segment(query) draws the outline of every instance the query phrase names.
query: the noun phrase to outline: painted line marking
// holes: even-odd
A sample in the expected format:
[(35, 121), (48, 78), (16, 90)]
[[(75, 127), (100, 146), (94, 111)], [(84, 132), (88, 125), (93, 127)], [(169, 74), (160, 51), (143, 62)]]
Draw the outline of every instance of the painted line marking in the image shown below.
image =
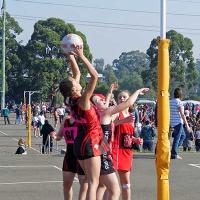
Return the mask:
[(6, 136), (7, 136), (9, 135), (1, 131), (0, 132), (1, 133)]
[(62, 171), (62, 169), (56, 166), (52, 166), (55, 168), (59, 170), (60, 171)]
[[(29, 165), (25, 166), (21, 165), (23, 166), (0, 166), (0, 168), (54, 168), (60, 171), (62, 171), (62, 169), (54, 165)], [(37, 181), (35, 182), (14, 182), (4, 183), (0, 183), (0, 185), (10, 185), (25, 184), (29, 184), (44, 183), (61, 183), (64, 181)], [(76, 183), (79, 182), (78, 178), (76, 177), (74, 177), (74, 181), (72, 182)]]
[(27, 147), (39, 153), (42, 153), (40, 151), (32, 147)]
[(0, 185), (10, 185), (25, 184), (36, 184), (51, 183), (61, 183), (64, 181), (35, 181), (33, 182), (14, 182), (4, 183), (0, 183)]
[(200, 164), (188, 164), (188, 165), (198, 168), (200, 168)]
[[(74, 181), (72, 182), (79, 182), (78, 178), (76, 177), (74, 177)], [(59, 170), (60, 171), (62, 171), (62, 169), (56, 166), (52, 166), (55, 168)]]
[(39, 168), (46, 167), (53, 168), (51, 167), (55, 168), (54, 167), (53, 165), (26, 165), (28, 166), (23, 165), (21, 166), (0, 166), (0, 168)]

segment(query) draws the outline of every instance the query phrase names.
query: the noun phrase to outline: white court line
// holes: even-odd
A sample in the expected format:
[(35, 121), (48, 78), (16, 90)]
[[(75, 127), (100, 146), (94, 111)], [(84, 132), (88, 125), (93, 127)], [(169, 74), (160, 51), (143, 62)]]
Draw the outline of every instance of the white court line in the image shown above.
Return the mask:
[[(22, 166), (0, 166), (0, 168), (54, 168), (60, 171), (62, 171), (62, 169), (54, 165), (29, 165), (25, 166), (21, 165)], [(42, 183), (47, 183), (64, 182), (62, 181), (44, 181), (40, 182), (21, 182), (5, 183), (0, 183), (0, 185), (5, 185), (20, 184), (24, 184), (28, 183), (26, 184)], [(76, 177), (74, 177), (74, 181), (73, 181), (74, 183), (79, 182), (78, 178)]]
[(200, 164), (188, 164), (188, 165), (198, 168), (200, 168)]
[(40, 151), (32, 147), (28, 147), (31, 149), (39, 153), (42, 153)]
[(1, 131), (0, 132), (1, 133), (6, 136), (7, 136), (9, 135)]
[(4, 183), (0, 183), (0, 185), (10, 185), (25, 184), (36, 184), (51, 183), (61, 183), (64, 181), (35, 181), (33, 182), (14, 182)]
[(27, 166), (23, 165), (25, 166), (21, 165), (23, 166), (0, 166), (0, 168), (40, 168), (45, 167), (43, 168), (47, 167), (52, 168), (53, 167), (54, 169), (54, 166), (52, 165), (25, 165)]
[[(78, 178), (76, 177), (74, 177), (74, 181), (72, 182), (79, 182)], [(52, 166), (55, 168), (59, 170), (60, 171), (62, 171), (62, 169), (56, 166)]]
[(62, 169), (56, 166), (52, 166), (55, 168), (59, 170), (60, 171), (62, 171)]

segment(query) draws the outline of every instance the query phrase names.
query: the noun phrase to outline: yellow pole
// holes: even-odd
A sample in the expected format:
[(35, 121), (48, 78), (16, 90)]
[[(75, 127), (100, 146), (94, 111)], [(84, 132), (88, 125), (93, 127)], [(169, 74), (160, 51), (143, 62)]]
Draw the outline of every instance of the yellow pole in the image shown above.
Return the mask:
[(28, 104), (28, 146), (31, 147), (31, 106), (32, 105)]
[(170, 144), (168, 136), (169, 132), (170, 115), (169, 104), (169, 95), (168, 91), (169, 87), (169, 53), (168, 49), (169, 45), (169, 40), (165, 39), (161, 39), (159, 42), (158, 53), (158, 90), (157, 94), (158, 102), (157, 112), (158, 124), (158, 138), (156, 150), (156, 158), (157, 180), (157, 200), (169, 200), (169, 175), (170, 155)]

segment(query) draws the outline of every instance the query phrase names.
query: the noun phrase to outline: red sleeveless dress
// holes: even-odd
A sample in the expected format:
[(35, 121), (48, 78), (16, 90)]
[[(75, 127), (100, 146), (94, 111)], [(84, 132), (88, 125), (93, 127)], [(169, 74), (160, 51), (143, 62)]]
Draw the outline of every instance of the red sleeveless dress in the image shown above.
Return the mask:
[[(112, 149), (113, 165), (115, 169), (115, 170), (124, 171), (129, 171), (131, 170), (133, 157), (132, 143), (129, 145), (127, 145), (127, 139), (131, 139), (134, 134), (134, 123), (124, 123), (119, 125), (118, 124), (115, 128), (114, 135), (114, 140), (112, 144)], [(119, 114), (119, 119), (123, 119), (124, 117), (121, 111)]]
[(74, 117), (76, 125), (78, 129), (77, 135), (75, 139), (74, 140), (74, 152), (77, 158), (77, 159), (82, 160), (97, 156), (99, 156), (108, 151), (109, 149), (108, 143), (106, 141), (103, 136), (103, 132), (100, 124), (98, 116), (94, 107), (92, 103), (91, 102), (91, 106), (89, 110), (83, 110), (79, 107), (78, 102), (78, 98), (71, 107), (72, 115)]

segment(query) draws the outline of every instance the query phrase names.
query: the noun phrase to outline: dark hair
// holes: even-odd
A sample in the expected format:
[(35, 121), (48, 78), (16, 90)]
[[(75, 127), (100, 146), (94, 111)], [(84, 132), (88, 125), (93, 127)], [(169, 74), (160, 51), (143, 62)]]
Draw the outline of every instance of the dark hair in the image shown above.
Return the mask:
[(45, 120), (45, 124), (49, 124), (49, 121), (47, 120)]
[(130, 90), (122, 90), (118, 93), (117, 98), (119, 97), (119, 94), (123, 93), (127, 93), (129, 97), (131, 94), (129, 91)]
[(174, 91), (174, 98), (182, 98), (182, 92), (181, 88), (176, 88)]
[(64, 103), (66, 100), (68, 96), (69, 98), (72, 94), (71, 90), (72, 92), (72, 88), (73, 86), (72, 81), (71, 81), (67, 78), (68, 79), (64, 79), (59, 85), (59, 89), (64, 98)]

